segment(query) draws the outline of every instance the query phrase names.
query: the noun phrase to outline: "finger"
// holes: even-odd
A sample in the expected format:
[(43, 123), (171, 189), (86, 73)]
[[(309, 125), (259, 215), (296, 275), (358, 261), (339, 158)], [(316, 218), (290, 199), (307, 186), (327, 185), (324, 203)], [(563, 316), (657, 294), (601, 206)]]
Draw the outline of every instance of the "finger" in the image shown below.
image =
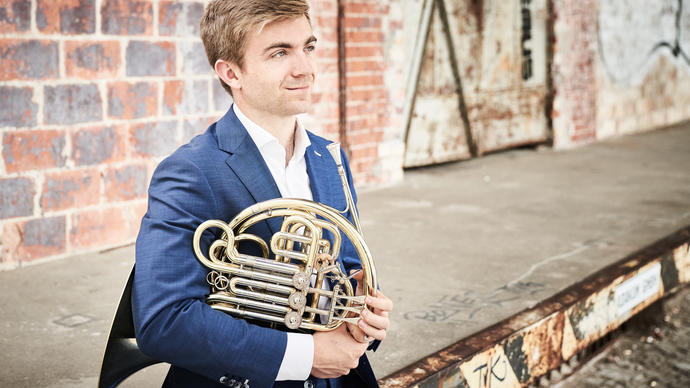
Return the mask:
[(356, 280), (356, 286), (355, 295), (362, 295), (363, 293), (363, 286), (362, 288), (363, 280), (363, 274), (364, 276), (363, 270), (359, 269), (355, 269), (357, 270), (352, 270), (351, 269), (349, 278)]
[(355, 324), (347, 322), (347, 328), (349, 333), (354, 339), (359, 340), (363, 338), (364, 334), (362, 330)]
[(357, 270), (350, 270), (350, 275), (349, 277), (354, 279), (358, 281), (358, 283), (362, 282), (364, 273), (363, 270), (359, 269), (355, 269)]
[(378, 315), (368, 310), (364, 310), (361, 315), (364, 320), (370, 325), (378, 329), (388, 329), (390, 322), (388, 318), (384, 316)]
[(375, 314), (380, 316), (389, 317), (389, 313), (390, 312), (377, 309), (375, 309), (373, 310)]
[(358, 321), (358, 325), (360, 329), (369, 336), (373, 338), (381, 341), (385, 339), (386, 335), (386, 331), (382, 329), (378, 329), (368, 324), (365, 320), (362, 319)]
[(365, 302), (367, 306), (372, 307), (379, 310), (386, 311), (391, 311), (393, 307), (393, 302), (384, 295), (379, 292), (375, 296), (371, 295), (366, 298)]

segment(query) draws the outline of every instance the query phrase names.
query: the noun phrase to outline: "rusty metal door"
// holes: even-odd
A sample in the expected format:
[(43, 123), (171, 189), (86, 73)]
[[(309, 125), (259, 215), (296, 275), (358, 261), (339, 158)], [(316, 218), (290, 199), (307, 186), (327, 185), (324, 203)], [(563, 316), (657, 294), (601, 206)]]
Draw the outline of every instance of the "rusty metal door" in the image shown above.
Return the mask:
[(418, 2), (420, 21), (416, 28), (416, 42), (409, 77), (407, 98), (404, 115), (406, 148), (404, 166), (411, 167), (469, 158), (492, 151), (518, 146), (545, 142), (549, 135), (545, 111), (547, 91), (547, 0), (426, 0)]

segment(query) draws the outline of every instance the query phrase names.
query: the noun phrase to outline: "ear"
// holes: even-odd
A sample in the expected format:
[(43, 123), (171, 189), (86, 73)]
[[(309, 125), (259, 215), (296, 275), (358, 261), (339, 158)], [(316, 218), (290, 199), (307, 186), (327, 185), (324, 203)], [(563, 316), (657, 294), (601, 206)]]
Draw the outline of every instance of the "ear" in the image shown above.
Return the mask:
[(234, 64), (224, 60), (219, 59), (215, 62), (214, 69), (218, 76), (228, 85), (233, 89), (240, 89), (241, 86), (238, 75), (239, 75), (239, 67)]

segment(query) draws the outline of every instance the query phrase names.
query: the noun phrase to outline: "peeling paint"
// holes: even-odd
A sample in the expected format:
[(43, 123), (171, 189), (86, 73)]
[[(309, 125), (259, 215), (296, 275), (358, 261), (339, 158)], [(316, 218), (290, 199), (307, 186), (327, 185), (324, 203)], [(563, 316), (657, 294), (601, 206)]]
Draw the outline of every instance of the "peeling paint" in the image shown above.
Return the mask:
[(523, 383), (529, 380), (530, 376), (528, 364), (527, 355), (523, 349), (523, 336), (518, 336), (515, 338), (508, 341), (505, 347), (505, 354), (518, 380)]
[[(381, 388), (392, 387), (524, 387), (537, 382), (539, 378), (621, 325), (625, 321), (678, 287), (688, 283), (690, 276), (690, 225), (661, 240), (607, 267), (535, 306), (456, 343), (409, 366), (381, 380)], [(656, 274), (659, 282), (674, 288), (658, 287), (658, 292), (642, 294), (647, 298), (620, 317), (616, 314), (617, 302), (615, 291), (617, 287), (634, 278), (643, 280), (651, 274)], [(660, 266), (666, 267), (664, 271), (653, 270)]]

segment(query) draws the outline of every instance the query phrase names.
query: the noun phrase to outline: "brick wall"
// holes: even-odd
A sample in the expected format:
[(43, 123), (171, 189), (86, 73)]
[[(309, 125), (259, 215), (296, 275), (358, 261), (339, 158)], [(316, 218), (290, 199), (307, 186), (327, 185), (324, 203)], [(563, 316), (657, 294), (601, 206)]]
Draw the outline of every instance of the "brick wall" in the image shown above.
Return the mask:
[[(0, 269), (14, 268), (28, 262), (103, 249), (133, 242), (146, 206), (147, 185), (158, 162), (226, 112), (231, 100), (212, 73), (199, 38), (198, 23), (206, 1), (120, 0), (2, 0), (0, 10)], [(348, 145), (357, 186), (379, 184), (401, 177), (400, 164), (383, 169), (388, 152), (379, 146), (384, 133), (394, 131), (395, 115), (388, 107), (390, 97), (383, 84), (384, 63), (383, 50), (384, 19), (389, 12), (387, 2), (369, 0), (343, 1), (346, 51), (346, 128), (339, 127), (338, 4), (337, 0), (311, 0), (312, 18), (319, 41), (318, 56), (319, 73), (312, 111), (304, 117), (310, 130)]]
[(623, 2), (592, 0), (553, 0), (555, 41), (552, 73), (554, 90), (553, 117), (554, 147), (565, 148), (625, 134), (655, 129), (690, 119), (690, 48), (690, 13), (686, 12), (690, 5), (687, 0), (650, 2), (643, 0), (634, 0)]
[(396, 110), (394, 97), (396, 90), (386, 84), (386, 76), (390, 75), (388, 55), (389, 48), (385, 47), (386, 35), (390, 36), (400, 30), (399, 18), (391, 14), (390, 1), (364, 0), (344, 0), (345, 65), (346, 73), (346, 135), (344, 141), (350, 153), (351, 166), (355, 180), (366, 185), (383, 184), (402, 179), (402, 151), (400, 139), (394, 137), (402, 135), (402, 107)]
[(619, 135), (658, 128), (690, 119), (690, 0), (647, 2), (640, 0), (633, 0), (631, 12), (620, 12), (622, 4), (614, 2), (600, 2), (598, 16), (600, 20), (598, 24), (599, 59), (597, 68), (597, 138), (601, 139)]
[(555, 37), (552, 74), (554, 95), (552, 117), (554, 147), (565, 148), (592, 141), (596, 136), (596, 89), (595, 68), (597, 59), (596, 18), (597, 0), (554, 0), (554, 33)]

